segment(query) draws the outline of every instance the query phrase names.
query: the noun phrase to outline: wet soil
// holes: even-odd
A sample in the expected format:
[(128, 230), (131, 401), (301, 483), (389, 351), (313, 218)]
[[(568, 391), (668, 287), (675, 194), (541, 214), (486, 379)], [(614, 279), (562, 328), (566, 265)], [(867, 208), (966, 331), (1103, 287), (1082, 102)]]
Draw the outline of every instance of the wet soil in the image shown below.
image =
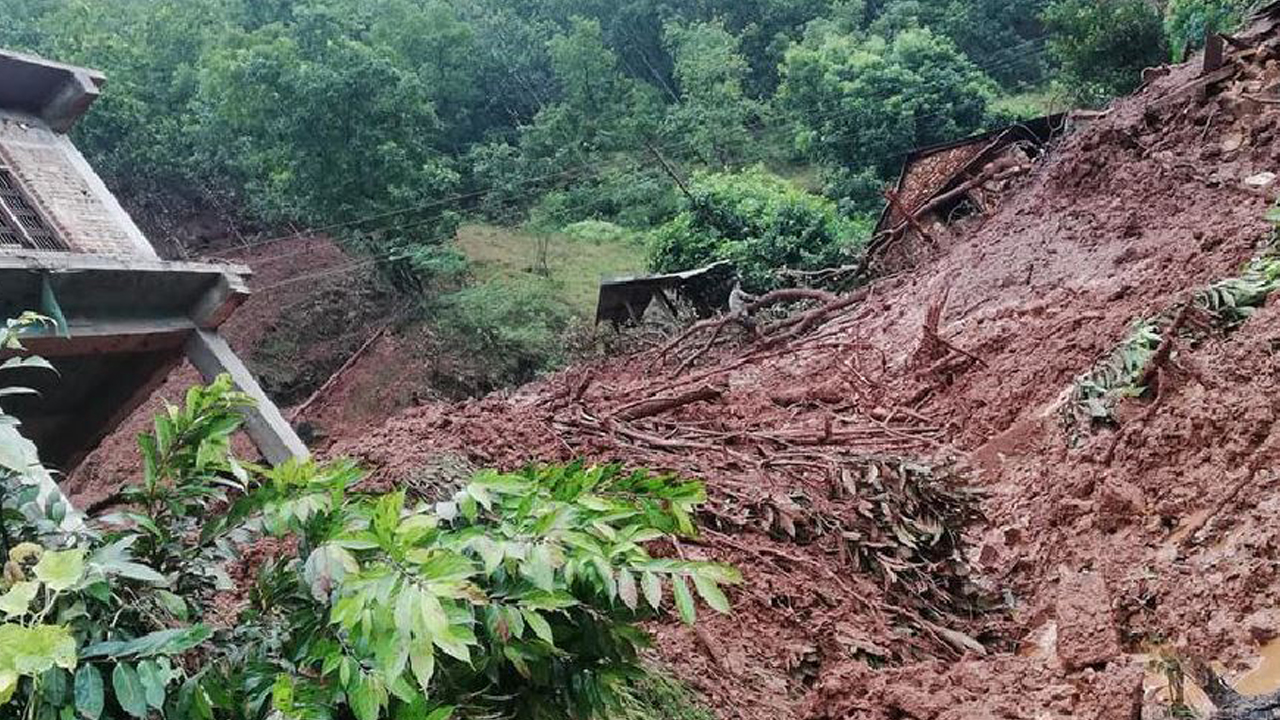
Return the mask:
[[(1056, 411), (1073, 380), (1122, 341), (1133, 323), (1183, 301), (1198, 287), (1236, 274), (1270, 237), (1264, 215), (1277, 190), (1246, 181), (1280, 166), (1275, 106), (1236, 103), (1232, 95), (1264, 73), (1258, 66), (1206, 94), (1164, 99), (1197, 76), (1191, 66), (1176, 69), (1063, 139), (994, 214), (932, 231), (935, 242), (906, 245), (863, 300), (788, 342), (768, 348), (732, 332), (683, 373), (652, 351), (572, 368), (513, 392), (462, 403), (431, 403), (406, 411), (379, 429), (350, 428), (329, 452), (360, 457), (388, 484), (413, 483), (419, 468), (441, 453), (500, 468), (580, 457), (667, 469), (705, 479), (709, 489), (708, 530), (687, 552), (738, 564), (748, 582), (733, 594), (735, 616), (711, 619), (697, 632), (673, 625), (657, 627), (661, 655), (725, 718), (955, 718), (1160, 717), (1159, 703), (1143, 695), (1148, 650), (1155, 645), (1219, 662), (1232, 675), (1249, 668), (1261, 643), (1280, 632), (1273, 610), (1279, 598), (1280, 494), (1271, 472), (1279, 459), (1280, 314), (1272, 301), (1236, 332), (1178, 346), (1157, 396), (1122, 406), (1117, 429), (1067, 430)], [(942, 636), (901, 613), (902, 597), (844, 556), (821, 524), (842, 470), (867, 455), (895, 455), (958, 468), (958, 480), (982, 489), (985, 520), (968, 529), (966, 551), (973, 582), (995, 601), (982, 612), (950, 614)], [(672, 396), (700, 385), (715, 385), (715, 397), (630, 423), (618, 417), (639, 400)], [(930, 307), (938, 310), (942, 355), (926, 330)], [(981, 642), (984, 652), (946, 639), (947, 630)]]

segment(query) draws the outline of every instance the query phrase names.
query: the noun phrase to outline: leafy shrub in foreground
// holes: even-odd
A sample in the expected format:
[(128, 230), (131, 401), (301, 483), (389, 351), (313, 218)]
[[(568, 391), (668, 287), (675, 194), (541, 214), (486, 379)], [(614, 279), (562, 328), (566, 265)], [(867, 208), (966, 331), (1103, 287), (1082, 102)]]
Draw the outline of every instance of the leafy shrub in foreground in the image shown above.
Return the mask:
[(847, 263), (857, 252), (863, 239), (855, 224), (839, 215), (833, 202), (809, 193), (762, 169), (737, 173), (697, 175), (691, 182), (692, 199), (681, 214), (652, 233), (651, 266), (659, 272), (683, 271), (726, 259), (735, 262), (745, 285), (752, 290), (768, 290), (780, 284), (775, 272), (782, 268), (806, 270), (822, 269)]
[[(717, 611), (729, 611), (721, 585), (739, 582), (738, 573), (723, 565), (652, 557), (646, 544), (693, 532), (691, 513), (705, 497), (698, 483), (611, 467), (545, 467), (512, 474), (485, 472), (445, 503), (415, 502), (404, 493), (366, 494), (357, 490), (363, 474), (351, 463), (293, 463), (271, 470), (237, 462), (228, 451), (246, 400), (223, 378), (206, 388), (193, 388), (182, 406), (170, 406), (140, 443), (144, 477), (119, 497), (133, 508), (99, 527), (70, 517), (64, 498), (38, 481), (48, 473), (25, 457), (25, 441), (13, 433), (0, 434), (0, 485), (5, 564), (0, 591), (0, 718), (344, 719), (486, 717), (541, 718), (634, 717), (637, 694), (648, 692), (637, 652), (649, 639), (634, 623), (673, 607), (687, 623), (696, 620), (695, 594)], [(257, 569), (241, 561), (246, 542), (275, 548)], [(0, 428), (14, 428), (17, 421), (0, 412)], [(229, 582), (233, 570), (243, 576), (238, 586)]]

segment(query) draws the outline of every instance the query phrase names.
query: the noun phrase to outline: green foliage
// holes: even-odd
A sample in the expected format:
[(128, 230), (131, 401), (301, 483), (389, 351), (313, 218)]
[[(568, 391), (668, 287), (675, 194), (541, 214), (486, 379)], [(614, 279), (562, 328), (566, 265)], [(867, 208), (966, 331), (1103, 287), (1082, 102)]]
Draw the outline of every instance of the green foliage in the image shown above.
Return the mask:
[(562, 232), (569, 237), (580, 240), (598, 243), (631, 243), (636, 242), (637, 238), (635, 233), (616, 224), (598, 220), (584, 220), (563, 227)]
[(1049, 56), (1058, 69), (1060, 82), (1082, 102), (1100, 104), (1115, 96), (1129, 92), (1140, 84), (1142, 69), (1162, 64), (1168, 55), (1162, 20), (1156, 8), (1145, 0), (1054, 0), (1044, 12), (1043, 19), (1049, 34)]
[(704, 499), (699, 485), (661, 477), (576, 465), (565, 468), (532, 469), (517, 475), (482, 473), (451, 501), (409, 508), (402, 492), (370, 499), (351, 496), (347, 490), (358, 475), (342, 471), (317, 478), (288, 472), (274, 474), (266, 491), (281, 502), (267, 507), (266, 524), (272, 532), (297, 534), (307, 558), (304, 573), (314, 600), (328, 606), (331, 625), (308, 643), (309, 653), (295, 661), (320, 673), (289, 678), (287, 696), (312, 698), (316, 709), (346, 696), (357, 718), (378, 718), (378, 707), (411, 707), (421, 693), (469, 714), (493, 711), (505, 717), (605, 717), (620, 704), (632, 678), (639, 675), (636, 653), (646, 637), (624, 618), (648, 616), (662, 606), (642, 604), (637, 584), (676, 587), (693, 581), (710, 607), (727, 610), (718, 585), (739, 581), (736, 572), (715, 564), (652, 559), (641, 544), (663, 536), (692, 532), (690, 511)]
[(664, 272), (683, 271), (723, 260), (734, 261), (745, 286), (754, 290), (772, 289), (780, 284), (776, 271), (781, 268), (812, 270), (844, 265), (856, 255), (865, 237), (858, 226), (838, 215), (834, 203), (804, 191), (761, 169), (732, 174), (701, 174), (692, 179), (691, 190), (693, 197), (684, 211), (652, 234), (651, 263), (655, 270)]
[[(144, 476), (121, 496), (139, 511), (110, 519), (109, 530), (49, 531), (6, 514), (0, 527), (24, 541), (7, 548), (0, 590), (0, 718), (134, 717), (331, 719), (490, 717), (533, 718), (650, 718), (635, 703), (658, 696), (683, 713), (688, 706), (647, 674), (638, 657), (649, 636), (636, 624), (673, 609), (691, 623), (697, 612), (693, 592), (715, 612), (730, 611), (722, 586), (741, 582), (735, 570), (719, 564), (655, 558), (645, 548), (652, 541), (693, 534), (693, 513), (706, 497), (699, 483), (612, 467), (544, 467), (513, 474), (482, 472), (452, 498), (435, 504), (413, 501), (402, 492), (374, 496), (356, 490), (363, 474), (351, 463), (290, 463), (272, 470), (236, 462), (228, 448), (246, 400), (225, 379), (188, 393), (184, 404), (167, 407), (152, 432), (140, 437)], [(208, 620), (221, 611), (208, 585), (191, 574), (226, 579), (226, 567), (239, 559), (238, 543), (263, 541), (262, 532), (282, 543), (245, 588), (248, 603), (213, 630)]]
[[(995, 84), (957, 50), (950, 41), (925, 29), (910, 29), (897, 34), (890, 43), (876, 37), (865, 41), (850, 35), (830, 33), (812, 37), (788, 50), (781, 70), (782, 82), (777, 99), (780, 107), (795, 121), (795, 147), (814, 161), (855, 174), (868, 169), (883, 179), (896, 171), (904, 154), (916, 147), (970, 134), (981, 128), (987, 117), (987, 105), (995, 96)], [(863, 211), (872, 211), (877, 206), (862, 206)]]
[(1069, 399), (1062, 409), (1062, 418), (1068, 427), (1113, 424), (1115, 406), (1124, 399), (1142, 397), (1149, 389), (1141, 383), (1162, 344), (1172, 329), (1175, 317), (1183, 311), (1205, 319), (1191, 328), (1186, 324), (1177, 331), (1193, 341), (1204, 337), (1206, 331), (1228, 332), (1237, 328), (1251, 317), (1280, 286), (1280, 258), (1272, 252), (1252, 261), (1240, 275), (1213, 284), (1200, 290), (1193, 296), (1190, 308), (1176, 307), (1153, 319), (1139, 321), (1125, 340), (1106, 358), (1075, 380)]
[(551, 369), (562, 361), (564, 350), (562, 336), (572, 322), (572, 310), (557, 296), (557, 289), (551, 282), (535, 277), (492, 280), (439, 298), (431, 305), (440, 332), (476, 357), (483, 387), (475, 388), (482, 392), (511, 383), (526, 382), (541, 372)]
[(1232, 32), (1244, 18), (1251, 4), (1250, 0), (1170, 0), (1165, 9), (1164, 27), (1173, 61), (1180, 62), (1188, 50), (1202, 46), (1207, 32)]
[[(671, 220), (681, 209), (677, 186), (657, 162), (659, 152), (682, 176), (701, 171), (736, 172), (761, 161), (810, 162), (846, 215), (878, 212), (880, 187), (911, 148), (968, 134), (1008, 115), (989, 112), (997, 80), (1008, 90), (1043, 86), (1041, 0), (544, 0), (80, 0), (0, 0), (0, 43), (103, 69), (111, 79), (102, 99), (76, 129), (76, 139), (111, 185), (142, 204), (168, 208), (170, 198), (234, 208), (262, 226), (322, 226), (377, 266), (398, 290), (428, 295), (457, 284), (464, 268), (445, 247), (468, 212), (516, 227), (532, 220), (558, 227), (594, 219), (645, 232)], [(1060, 49), (1076, 41), (1072, 29), (1058, 23)], [(1123, 56), (1098, 46), (1099, 59)]]
[(1006, 87), (1016, 88), (1034, 85), (1042, 81), (1044, 68), (1037, 40), (1044, 33), (1039, 17), (1048, 0), (891, 0), (884, 4), (868, 27), (870, 33), (889, 39), (906, 30), (928, 28), (947, 37), (970, 58), (991, 68), (990, 75)]
[(703, 164), (722, 167), (738, 165), (748, 157), (752, 138), (747, 126), (761, 109), (745, 96), (745, 83), (749, 70), (746, 59), (740, 53), (739, 40), (727, 31), (721, 22), (669, 24), (664, 34), (674, 60), (674, 74), (682, 98), (669, 114), (670, 134), (688, 139)]

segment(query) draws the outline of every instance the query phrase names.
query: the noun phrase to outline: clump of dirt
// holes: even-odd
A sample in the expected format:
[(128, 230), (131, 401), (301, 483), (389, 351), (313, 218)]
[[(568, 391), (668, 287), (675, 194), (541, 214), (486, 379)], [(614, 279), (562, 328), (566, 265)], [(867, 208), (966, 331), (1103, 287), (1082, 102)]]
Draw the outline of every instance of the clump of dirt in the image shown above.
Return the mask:
[[(1195, 65), (1178, 67), (1060, 142), (993, 214), (930, 230), (933, 244), (919, 240), (862, 297), (779, 341), (731, 330), (705, 350), (688, 342), (664, 360), (652, 351), (572, 368), (516, 391), (462, 403), (429, 402), (331, 450), (363, 459), (388, 483), (404, 482), (440, 452), (498, 468), (581, 457), (675, 471), (705, 479), (710, 495), (702, 538), (685, 552), (739, 565), (748, 581), (735, 595), (735, 617), (710, 619), (699, 629), (657, 628), (663, 657), (726, 718), (1133, 718), (1143, 704), (1144, 654), (1155, 646), (1226, 663), (1232, 671), (1249, 659), (1280, 594), (1280, 529), (1273, 521), (1280, 494), (1270, 475), (1280, 458), (1276, 379), (1280, 321), (1273, 299), (1233, 333), (1174, 344), (1158, 394), (1117, 407), (1115, 425), (1072, 438), (1057, 413), (1075, 378), (1113, 351), (1139, 318), (1152, 318), (1206, 285), (1236, 275), (1270, 237), (1264, 215), (1277, 195), (1277, 183), (1259, 181), (1280, 168), (1279, 107), (1236, 100), (1270, 79), (1279, 58), (1266, 49), (1234, 60), (1238, 70), (1201, 87)], [(934, 578), (963, 579), (971, 605), (941, 606), (937, 594), (904, 592), (903, 580), (851, 557), (850, 520), (871, 493), (866, 468), (883, 461), (951, 469), (948, 487), (977, 486), (982, 520), (966, 524), (951, 517), (955, 553), (927, 560)], [(910, 535), (887, 544), (902, 548), (920, 540)]]

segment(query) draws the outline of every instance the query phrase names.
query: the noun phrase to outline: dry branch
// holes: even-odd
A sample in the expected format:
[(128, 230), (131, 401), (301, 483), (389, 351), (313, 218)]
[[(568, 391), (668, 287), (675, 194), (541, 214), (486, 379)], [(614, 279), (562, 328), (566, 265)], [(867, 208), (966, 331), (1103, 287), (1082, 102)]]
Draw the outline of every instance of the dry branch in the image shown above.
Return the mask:
[(306, 411), (333, 388), (340, 380), (386, 333), (389, 329), (389, 324), (385, 324), (369, 337), (327, 381), (323, 384), (305, 401), (291, 412), (289, 420), (294, 423), (301, 418)]
[(649, 398), (624, 405), (613, 412), (615, 419), (626, 421), (632, 421), (656, 416), (687, 405), (699, 402), (720, 400), (725, 389), (721, 386), (707, 385), (673, 396)]
[(806, 289), (784, 289), (771, 292), (727, 315), (699, 322), (695, 324), (660, 350), (658, 354), (658, 360), (662, 361), (675, 349), (691, 338), (703, 332), (710, 331), (708, 338), (696, 351), (683, 361), (675, 374), (680, 375), (710, 349), (728, 324), (736, 322), (750, 328), (755, 327), (748, 324), (750, 316), (768, 307), (789, 302), (816, 301), (829, 305), (839, 303), (838, 296), (822, 290)]

